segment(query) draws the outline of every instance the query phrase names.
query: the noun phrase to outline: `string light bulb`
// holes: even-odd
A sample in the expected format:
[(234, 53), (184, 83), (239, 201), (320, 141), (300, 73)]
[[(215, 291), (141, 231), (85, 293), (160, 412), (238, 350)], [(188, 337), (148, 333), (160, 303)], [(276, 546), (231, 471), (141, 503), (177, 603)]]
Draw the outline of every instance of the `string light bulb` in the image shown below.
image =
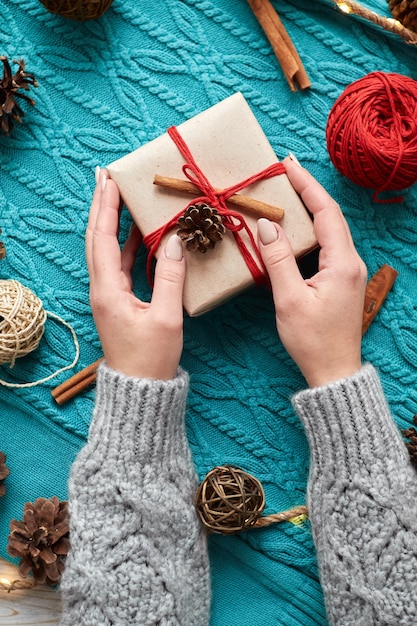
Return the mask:
[(352, 11), (351, 7), (344, 2), (337, 2), (337, 5), (339, 9), (343, 12), (348, 14), (352, 12)]
[(386, 18), (387, 22), (400, 29), (404, 29), (405, 28), (403, 24), (397, 20), (393, 18)]
[(0, 578), (0, 591), (5, 591), (8, 593), (15, 590), (30, 589), (34, 587), (36, 583), (33, 579), (29, 579), (25, 580), (19, 579), (12, 581), (6, 578)]
[(365, 7), (359, 3), (353, 0), (333, 0), (334, 3), (340, 11), (346, 14), (352, 14), (371, 22), (380, 27), (401, 37), (406, 43), (410, 44), (417, 45), (417, 34), (407, 28), (397, 20), (393, 18), (387, 18), (376, 13)]

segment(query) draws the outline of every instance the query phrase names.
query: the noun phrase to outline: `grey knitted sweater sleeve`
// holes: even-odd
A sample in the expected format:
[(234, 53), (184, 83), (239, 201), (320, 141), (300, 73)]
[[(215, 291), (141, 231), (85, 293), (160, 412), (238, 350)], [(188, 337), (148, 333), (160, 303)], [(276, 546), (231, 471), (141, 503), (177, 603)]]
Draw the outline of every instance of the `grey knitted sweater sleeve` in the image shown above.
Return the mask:
[(185, 434), (184, 419), (188, 382), (187, 374), (180, 370), (172, 381), (153, 381), (125, 377), (102, 364), (98, 373), (95, 408), (88, 441), (73, 464), (69, 487), (71, 547), (61, 585), (63, 602), (62, 626), (102, 626), (117, 625), (204, 626), (209, 623), (210, 583), (206, 541), (193, 506), (196, 478)]
[(311, 456), (308, 503), (318, 557), (321, 578), (330, 624), (340, 626), (416, 625), (417, 621), (415, 586), (417, 571), (417, 499), (415, 493), (416, 477), (400, 434), (392, 419), (376, 372), (372, 366), (366, 365), (354, 376), (320, 388), (304, 391), (293, 397), (293, 405), (304, 423), (310, 444)]

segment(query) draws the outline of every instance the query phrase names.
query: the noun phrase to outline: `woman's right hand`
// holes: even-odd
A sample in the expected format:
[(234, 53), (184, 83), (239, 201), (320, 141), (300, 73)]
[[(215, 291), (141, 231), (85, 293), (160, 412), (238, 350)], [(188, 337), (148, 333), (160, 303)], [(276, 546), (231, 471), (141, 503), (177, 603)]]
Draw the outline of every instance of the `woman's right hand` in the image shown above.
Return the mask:
[(315, 232), (320, 246), (319, 261), (319, 271), (311, 278), (305, 280), (301, 275), (289, 242), (282, 227), (263, 218), (258, 221), (259, 248), (271, 281), (275, 306), (278, 333), (284, 346), (299, 367), (310, 387), (317, 387), (353, 374), (361, 367), (361, 345), (363, 312), (367, 273), (365, 265), (355, 249), (347, 223), (338, 205), (317, 181), (303, 168), (288, 157), (284, 162), (289, 180), (313, 215)]

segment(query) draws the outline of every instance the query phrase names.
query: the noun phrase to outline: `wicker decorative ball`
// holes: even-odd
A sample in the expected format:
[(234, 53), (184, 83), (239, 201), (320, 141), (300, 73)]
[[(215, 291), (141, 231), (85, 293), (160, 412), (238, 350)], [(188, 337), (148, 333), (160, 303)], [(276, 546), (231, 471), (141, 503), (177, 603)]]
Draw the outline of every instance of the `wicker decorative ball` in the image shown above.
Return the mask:
[(43, 6), (51, 12), (73, 20), (84, 21), (97, 18), (104, 14), (111, 5), (114, 0), (40, 0)]
[(242, 470), (231, 466), (219, 466), (210, 471), (200, 485), (196, 494), (196, 508), (202, 522), (211, 532), (225, 534), (232, 534), (243, 531), (254, 526), (261, 515), (265, 505), (265, 497), (262, 485), (256, 478)]
[(41, 300), (29, 289), (16, 280), (0, 280), (0, 364), (9, 363), (13, 368), (16, 358), (23, 357), (36, 349), (42, 337), (47, 314), (43, 308)]

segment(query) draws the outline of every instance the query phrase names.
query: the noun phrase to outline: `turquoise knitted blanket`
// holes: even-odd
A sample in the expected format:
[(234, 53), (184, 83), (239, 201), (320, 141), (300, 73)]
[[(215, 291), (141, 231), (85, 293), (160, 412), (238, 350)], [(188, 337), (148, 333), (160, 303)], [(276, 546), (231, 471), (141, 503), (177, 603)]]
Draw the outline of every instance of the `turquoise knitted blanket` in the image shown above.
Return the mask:
[[(363, 340), (363, 358), (376, 366), (398, 427), (408, 427), (417, 411), (417, 186), (405, 191), (403, 204), (375, 205), (370, 194), (341, 176), (331, 165), (325, 143), (325, 126), (332, 103), (348, 84), (374, 70), (402, 73), (417, 79), (417, 50), (366, 21), (340, 13), (330, 1), (276, 0), (276, 7), (301, 56), (313, 85), (308, 92), (291, 92), (272, 51), (245, 0), (116, 0), (105, 15), (92, 22), (76, 23), (48, 13), (37, 0), (0, 0), (0, 53), (12, 59), (23, 58), (40, 85), (32, 94), (37, 99), (10, 137), (0, 136), (0, 226), (8, 257), (0, 263), (0, 277), (17, 279), (41, 297), (45, 308), (63, 318), (75, 328), (82, 352), (73, 374), (102, 355), (89, 307), (87, 270), (84, 258), (84, 236), (96, 165), (106, 165), (235, 92), (242, 91), (280, 159), (292, 151), (341, 204), (370, 275), (386, 262), (400, 272), (393, 290)], [(185, 320), (185, 346), (181, 364), (192, 376), (186, 427), (200, 478), (215, 465), (230, 463), (251, 472), (264, 484), (268, 514), (304, 503), (310, 457), (305, 434), (288, 400), (305, 382), (277, 339), (271, 295), (265, 288), (253, 288), (203, 317)], [(210, 540), (213, 588), (212, 626), (310, 626), (327, 624), (310, 527), (307, 523), (287, 523), (233, 537), (214, 536)], [(43, 385), (22, 389), (0, 388), (0, 449), (6, 453), (10, 475), (6, 480), (6, 496), (0, 499), (0, 555), (5, 556), (10, 519), (21, 519), (24, 503), (42, 496), (66, 498), (69, 467), (86, 438), (94, 401), (93, 388), (61, 408), (51, 399), (51, 388), (66, 378), (65, 373)], [(0, 377), (15, 383), (44, 377), (72, 361), (74, 349), (70, 332), (50, 317), (38, 350), (17, 362), (14, 368), (0, 366)], [(145, 250), (140, 251), (136, 271), (136, 292), (146, 299), (151, 294), (145, 275)], [(389, 15), (385, 0), (367, 0), (366, 5), (382, 15)], [(130, 216), (123, 214), (121, 240), (127, 236)]]

